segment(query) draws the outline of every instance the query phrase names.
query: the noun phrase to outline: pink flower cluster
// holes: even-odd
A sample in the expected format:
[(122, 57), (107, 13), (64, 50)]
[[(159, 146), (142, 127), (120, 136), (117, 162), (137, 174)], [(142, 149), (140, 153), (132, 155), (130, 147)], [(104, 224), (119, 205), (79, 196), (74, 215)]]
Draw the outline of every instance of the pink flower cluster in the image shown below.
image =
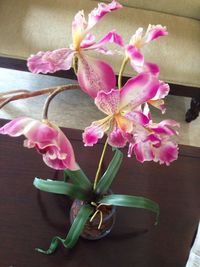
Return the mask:
[[(84, 12), (80, 11), (76, 14), (72, 23), (72, 35), (73, 43), (67, 48), (63, 48), (53, 51), (39, 52), (28, 59), (28, 64), (29, 70), (35, 73), (42, 73), (55, 72), (59, 70), (67, 70), (73, 67), (74, 58), (76, 58), (78, 63), (77, 74), (78, 81), (83, 91), (93, 98), (96, 105), (105, 115), (103, 119), (93, 122), (90, 126), (86, 128), (83, 134), (83, 141), (86, 146), (92, 146), (97, 143), (99, 139), (103, 137), (105, 132), (108, 136), (108, 141), (111, 146), (120, 148), (129, 145), (128, 156), (131, 156), (133, 151), (140, 162), (149, 161), (154, 161), (168, 165), (173, 161), (177, 159), (178, 153), (177, 143), (172, 139), (177, 133), (174, 127), (179, 127), (178, 123), (172, 120), (165, 120), (159, 123), (153, 123), (148, 105), (152, 105), (165, 113), (164, 97), (169, 93), (169, 85), (158, 79), (159, 73), (159, 68), (156, 64), (146, 61), (140, 49), (148, 43), (160, 37), (168, 34), (166, 28), (160, 25), (150, 25), (145, 33), (140, 27), (131, 38), (128, 44), (124, 44), (122, 37), (114, 30), (109, 32), (98, 41), (95, 41), (95, 36), (89, 32), (107, 13), (123, 8), (120, 4), (114, 1), (108, 4), (100, 3), (88, 16), (88, 20), (84, 17)], [(58, 127), (54, 126), (48, 122), (41, 122), (28, 118), (18, 118), (0, 128), (0, 133), (14, 136), (25, 135), (26, 139), (24, 145), (29, 148), (34, 148), (43, 155), (43, 159), (47, 165), (55, 169), (67, 169), (75, 170), (79, 168), (75, 160), (74, 153), (71, 144)], [(115, 75), (111, 66), (106, 62), (86, 55), (84, 51), (94, 50), (100, 53), (107, 54), (113, 54), (114, 52), (107, 49), (105, 45), (110, 42), (115, 43), (123, 54), (125, 62), (129, 62), (132, 66), (133, 70), (137, 72), (137, 76), (130, 78), (123, 87), (117, 89)]]

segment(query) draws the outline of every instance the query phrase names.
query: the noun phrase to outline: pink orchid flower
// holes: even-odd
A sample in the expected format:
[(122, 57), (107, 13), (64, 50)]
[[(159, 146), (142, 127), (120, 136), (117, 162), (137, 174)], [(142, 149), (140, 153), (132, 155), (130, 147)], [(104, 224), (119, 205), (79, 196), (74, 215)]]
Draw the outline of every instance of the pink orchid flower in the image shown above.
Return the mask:
[(156, 77), (148, 73), (142, 73), (134, 78), (129, 79), (127, 83), (119, 90), (112, 89), (112, 90), (108, 92), (102, 91), (98, 92), (97, 96), (95, 99), (95, 103), (100, 110), (107, 115), (104, 119), (98, 121), (94, 121), (90, 126), (86, 128), (83, 134), (83, 140), (86, 146), (92, 146), (97, 143), (98, 139), (102, 138), (105, 132), (109, 133), (108, 134), (108, 141), (110, 145), (117, 147), (121, 147), (125, 146), (131, 135), (135, 125), (139, 124), (144, 125), (148, 123), (148, 119), (142, 114), (141, 109), (141, 105), (147, 101), (155, 96), (159, 87), (159, 82)]
[[(133, 36), (131, 37), (129, 45), (125, 46), (126, 59), (129, 60), (131, 65), (135, 71), (139, 73), (144, 72), (148, 72), (157, 77), (158, 77), (159, 73), (159, 66), (153, 63), (147, 62), (144, 59), (144, 57), (141, 52), (141, 48), (150, 42), (162, 36), (166, 36), (168, 33), (166, 29), (167, 28), (160, 25), (149, 25), (149, 26), (145, 34), (143, 32), (143, 28), (139, 28)], [(160, 81), (160, 87), (157, 92), (156, 96), (152, 99), (148, 101), (148, 103), (159, 109), (164, 113), (166, 110), (165, 106), (164, 101), (163, 99), (168, 95), (169, 91), (169, 86), (168, 84), (163, 82), (164, 81)]]
[(52, 51), (43, 52), (39, 52), (35, 55), (32, 55), (28, 60), (28, 67), (31, 72), (38, 73), (52, 73), (61, 70), (69, 70), (72, 66), (74, 57), (78, 58), (78, 68), (77, 75), (79, 83), (83, 91), (84, 91), (92, 97), (95, 98), (98, 91), (103, 89), (108, 92), (115, 84), (115, 75), (110, 65), (103, 61), (92, 58), (84, 54), (83, 52), (89, 50), (95, 50), (99, 52), (109, 54), (109, 51), (103, 46), (109, 42), (115, 43), (121, 46), (123, 45), (122, 39), (114, 30), (105, 35), (102, 39), (95, 43), (95, 37), (88, 32), (108, 13), (123, 8), (120, 4), (113, 0), (110, 4), (99, 3), (97, 8), (94, 9), (88, 16), (88, 21), (86, 21), (83, 11), (80, 11), (76, 14), (72, 23), (72, 34), (73, 44), (68, 48), (63, 48)]
[(165, 113), (166, 109), (166, 107), (163, 99), (169, 94), (170, 88), (168, 84), (162, 81), (159, 81), (160, 85), (155, 96), (152, 99), (148, 100), (148, 103), (156, 108), (160, 109), (162, 113)]
[(42, 154), (44, 162), (50, 167), (54, 169), (59, 169), (61, 170), (66, 169), (75, 170), (80, 169), (75, 161), (74, 151), (71, 144), (67, 138), (61, 130), (57, 127), (53, 126), (49, 123), (43, 123), (37, 120), (31, 118), (23, 117), (19, 117), (9, 122), (0, 128), (0, 134), (6, 134), (13, 137), (24, 135), (26, 138), (24, 142), (24, 146), (28, 148), (35, 148), (38, 152)]
[(137, 160), (143, 163), (145, 161), (152, 161), (158, 162), (161, 164), (165, 163), (167, 165), (178, 158), (178, 147), (176, 142), (171, 138), (179, 133), (173, 128), (181, 126), (174, 120), (164, 120), (157, 124), (153, 123), (150, 118), (150, 114), (147, 105), (146, 112), (143, 113), (148, 113), (145, 120), (149, 122), (144, 126), (137, 127), (133, 134), (135, 138), (132, 138), (133, 142), (129, 144), (129, 149), (128, 154), (129, 158), (132, 154), (133, 149), (137, 159)]
[(138, 28), (138, 29), (135, 34), (131, 37), (129, 44), (129, 45), (126, 46), (126, 57), (130, 59), (130, 63), (134, 70), (139, 73), (142, 72), (147, 71), (152, 73), (152, 74), (157, 76), (159, 73), (159, 67), (155, 64), (147, 62), (145, 62), (144, 57), (141, 52), (141, 48), (150, 42), (157, 39), (157, 38), (168, 35), (167, 29), (161, 25), (152, 25), (150, 24), (147, 29), (146, 33), (144, 35), (143, 30), (143, 28)]

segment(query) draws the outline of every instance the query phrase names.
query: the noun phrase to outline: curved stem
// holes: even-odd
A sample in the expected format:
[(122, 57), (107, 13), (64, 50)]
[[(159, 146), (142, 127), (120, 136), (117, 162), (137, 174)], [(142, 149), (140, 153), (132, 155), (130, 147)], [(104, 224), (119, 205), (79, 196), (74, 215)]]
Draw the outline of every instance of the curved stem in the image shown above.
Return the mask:
[(102, 165), (106, 150), (108, 143), (108, 137), (106, 141), (107, 142), (105, 142), (101, 157), (99, 163), (95, 178), (93, 188), (95, 191), (97, 184), (98, 180)]
[(30, 91), (29, 90), (19, 89), (17, 90), (12, 90), (1, 93), (0, 94), (0, 98), (3, 97), (5, 97), (9, 95), (21, 93), (29, 93)]
[(118, 88), (121, 89), (122, 85), (122, 76), (127, 63), (129, 59), (128, 57), (125, 57), (123, 61), (119, 72), (118, 79)]
[(80, 89), (80, 86), (77, 84), (70, 84), (68, 85), (56, 87), (58, 88), (52, 92), (47, 98), (43, 107), (43, 114), (42, 116), (43, 120), (48, 120), (48, 111), (50, 103), (56, 95), (64, 91), (78, 89)]
[[(10, 91), (10, 93), (8, 92), (2, 93), (0, 96), (0, 109), (4, 107), (7, 104), (12, 101), (29, 98), (42, 95), (45, 94), (51, 93), (57, 89), (58, 87), (50, 87), (48, 88), (40, 89), (36, 91), (22, 90)], [(14, 94), (14, 95), (13, 96), (5, 97), (3, 96), (10, 94)], [(64, 85), (59, 87), (66, 88), (69, 85)], [(19, 91), (24, 91), (24, 93), (19, 94)], [(16, 93), (15, 95), (14, 93)]]

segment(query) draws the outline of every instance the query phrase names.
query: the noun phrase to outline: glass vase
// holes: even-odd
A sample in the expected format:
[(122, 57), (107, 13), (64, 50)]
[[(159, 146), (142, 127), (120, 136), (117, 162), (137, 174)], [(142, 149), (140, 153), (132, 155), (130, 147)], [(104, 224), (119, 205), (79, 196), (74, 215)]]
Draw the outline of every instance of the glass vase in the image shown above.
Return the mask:
[[(103, 204), (97, 209), (100, 211), (96, 212), (96, 214), (94, 217), (94, 212), (91, 216), (86, 223), (84, 229), (81, 234), (81, 238), (82, 237), (89, 240), (97, 240), (102, 238), (109, 234), (113, 227), (115, 222), (116, 214), (116, 207), (111, 205), (103, 205)], [(70, 220), (71, 224), (72, 224), (76, 217), (81, 207), (81, 206), (85, 204), (84, 201), (82, 201), (77, 199), (73, 201), (70, 212)]]

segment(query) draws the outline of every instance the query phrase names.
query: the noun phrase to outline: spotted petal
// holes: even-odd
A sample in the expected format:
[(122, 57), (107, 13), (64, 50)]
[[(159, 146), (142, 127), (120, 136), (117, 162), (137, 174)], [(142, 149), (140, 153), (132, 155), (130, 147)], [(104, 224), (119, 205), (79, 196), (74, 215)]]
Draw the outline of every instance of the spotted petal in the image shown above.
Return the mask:
[(107, 92), (102, 91), (98, 92), (97, 96), (95, 99), (95, 103), (99, 109), (100, 110), (106, 114), (109, 115), (111, 115), (117, 112), (118, 110), (119, 105), (120, 101), (120, 94), (119, 90), (116, 90), (112, 89), (111, 91)]
[(30, 71), (34, 73), (53, 73), (59, 70), (66, 70), (70, 69), (72, 64), (72, 60), (74, 53), (71, 49), (66, 48), (63, 48), (52, 51), (43, 52), (41, 51), (36, 54), (37, 55), (32, 55), (28, 58), (27, 63), (27, 65)]
[(111, 67), (110, 65), (103, 61), (86, 56), (78, 55), (79, 60), (78, 69), (77, 75), (79, 83), (83, 91), (87, 93), (89, 95), (94, 98), (96, 97), (98, 92), (102, 90), (107, 92), (111, 90), (111, 89), (115, 87), (116, 80), (114, 72)]
[(129, 112), (124, 116), (128, 119), (136, 124), (143, 125), (143, 126), (148, 124), (149, 122), (149, 118), (143, 113), (139, 111), (131, 111)]

